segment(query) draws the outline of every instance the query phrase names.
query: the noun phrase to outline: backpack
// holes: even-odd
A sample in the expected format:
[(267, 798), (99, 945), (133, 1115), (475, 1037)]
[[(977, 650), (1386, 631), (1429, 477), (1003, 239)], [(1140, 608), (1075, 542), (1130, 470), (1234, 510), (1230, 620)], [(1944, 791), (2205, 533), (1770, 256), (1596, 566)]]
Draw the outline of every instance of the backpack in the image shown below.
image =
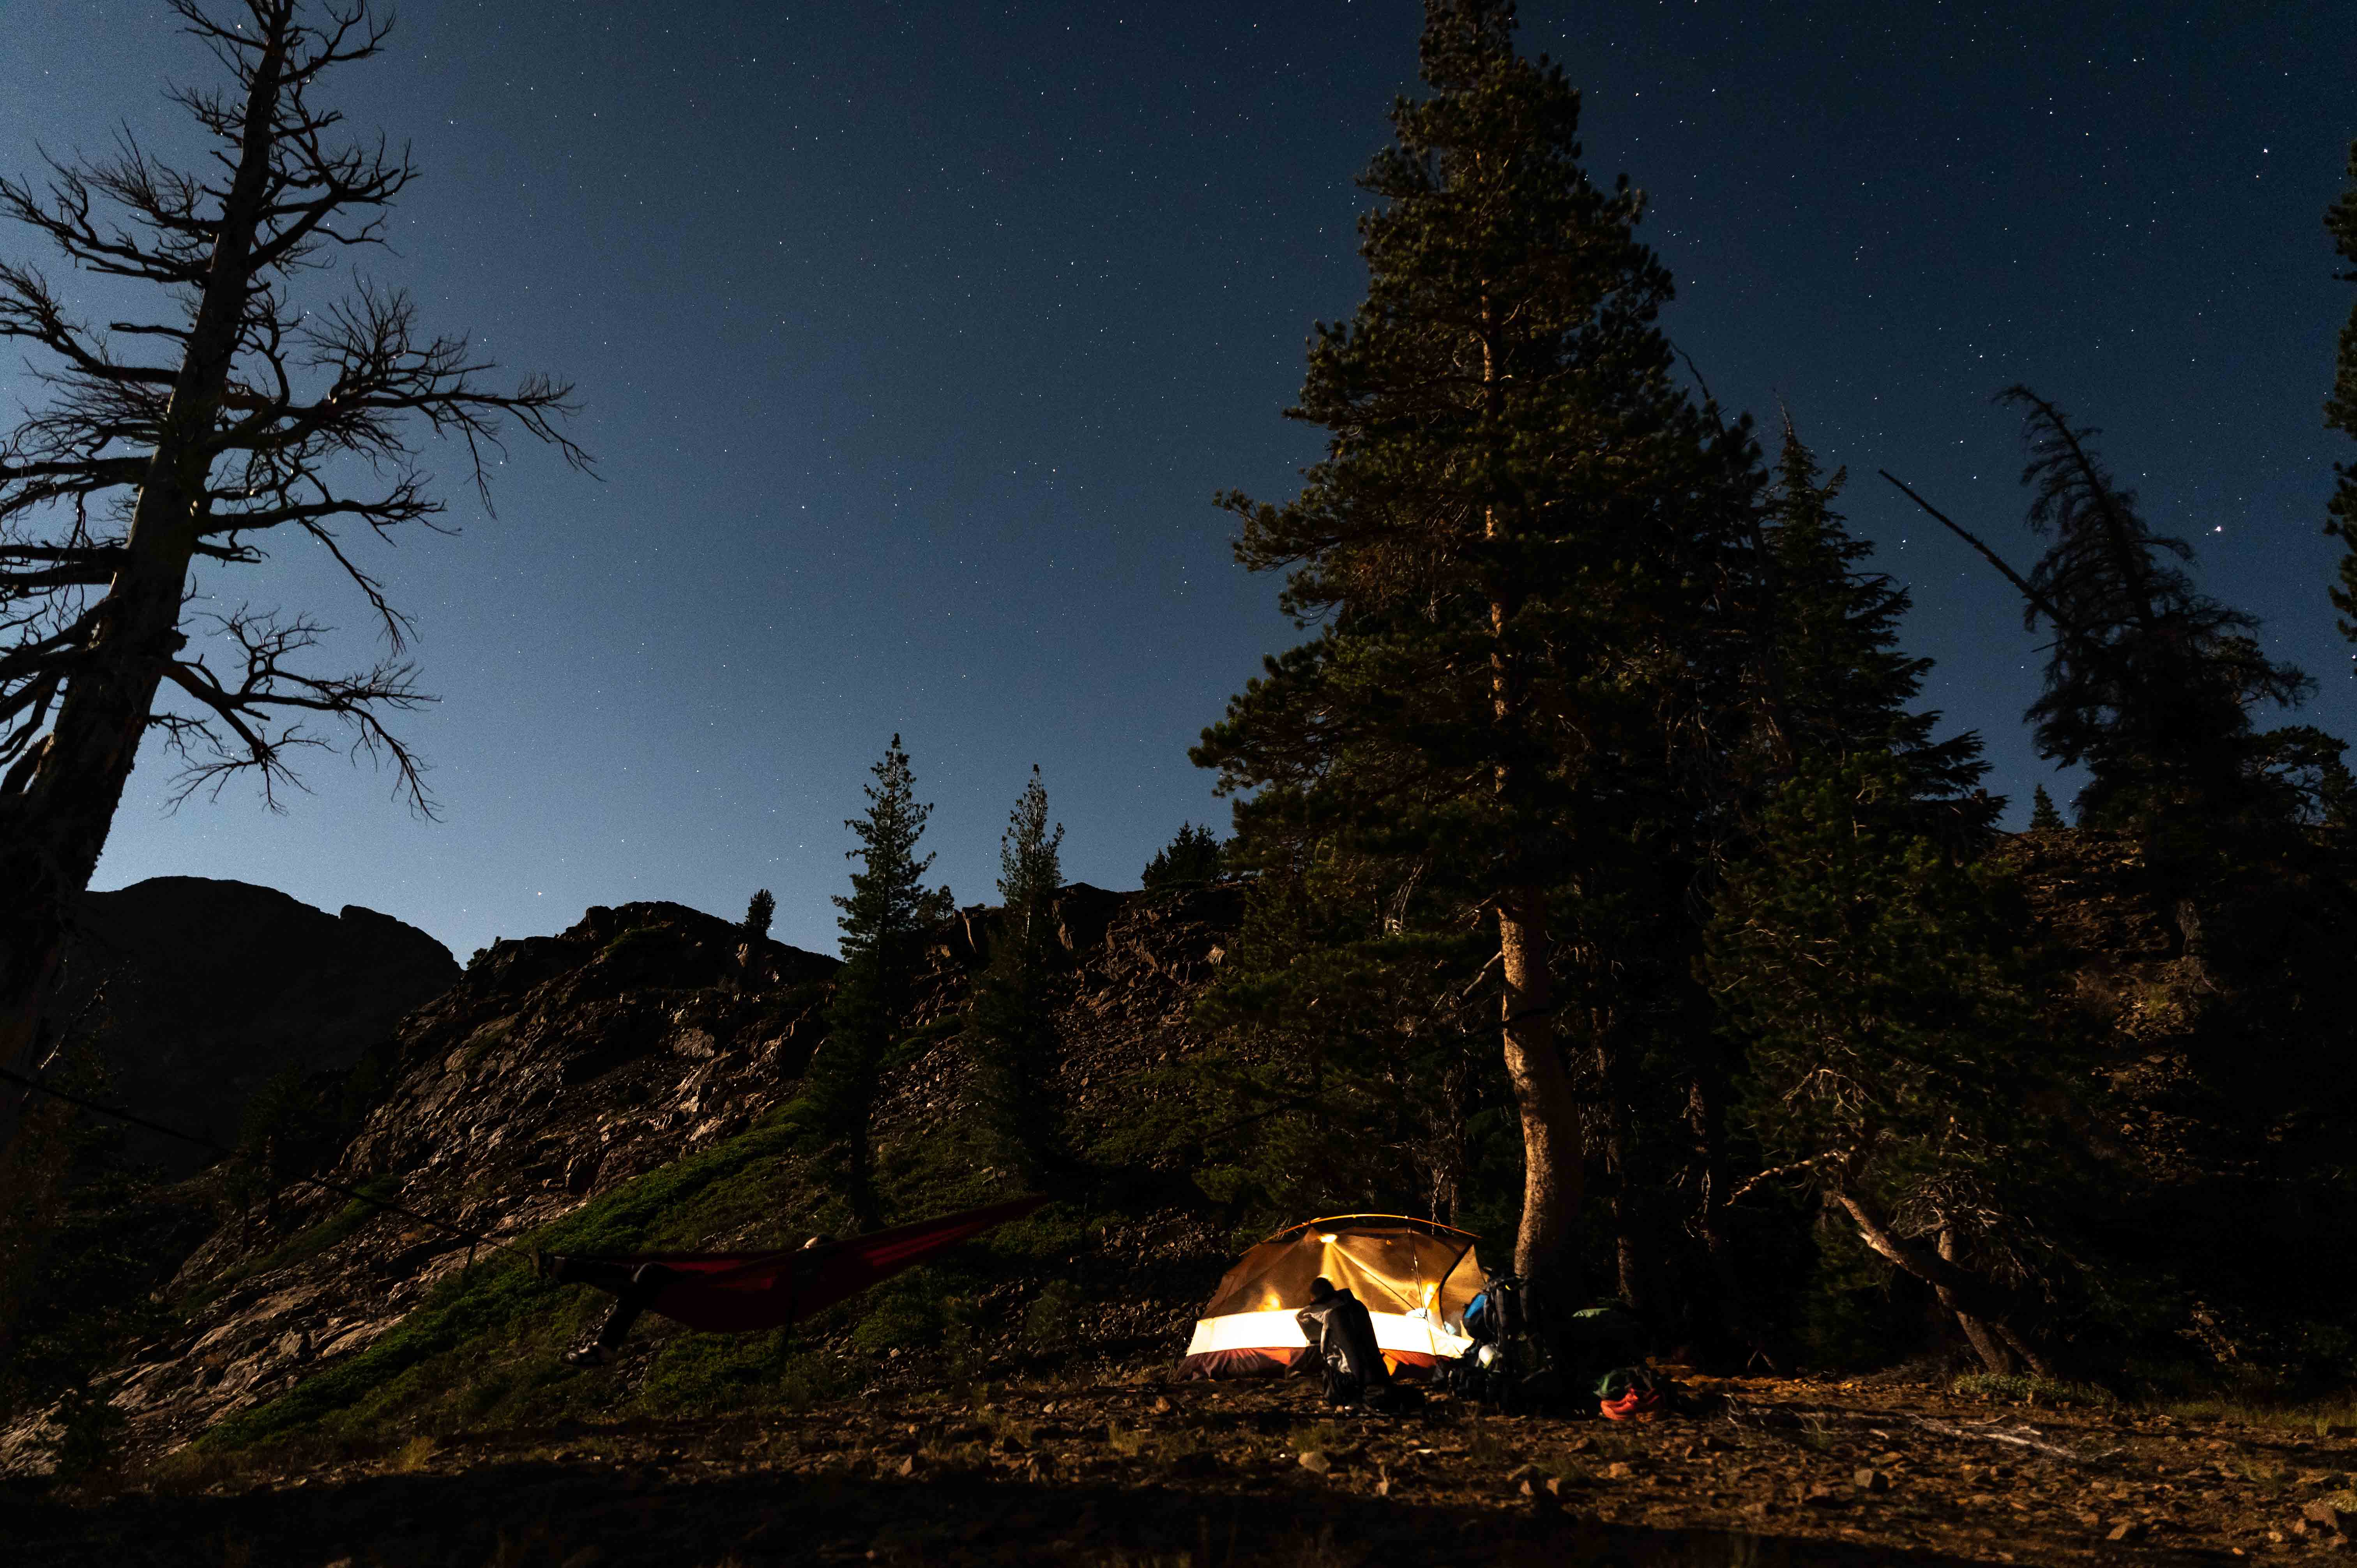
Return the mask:
[(1668, 1407), (1666, 1383), (1642, 1366), (1624, 1366), (1612, 1369), (1598, 1378), (1592, 1389), (1598, 1401), (1598, 1413), (1608, 1420), (1645, 1422), (1653, 1420)]
[(1450, 1392), (1510, 1412), (1546, 1405), (1558, 1396), (1560, 1381), (1550, 1348), (1533, 1320), (1535, 1316), (1520, 1279), (1511, 1275), (1492, 1275), (1467, 1308), (1462, 1321), (1466, 1336), (1475, 1341), (1474, 1349), (1450, 1362), (1442, 1378)]

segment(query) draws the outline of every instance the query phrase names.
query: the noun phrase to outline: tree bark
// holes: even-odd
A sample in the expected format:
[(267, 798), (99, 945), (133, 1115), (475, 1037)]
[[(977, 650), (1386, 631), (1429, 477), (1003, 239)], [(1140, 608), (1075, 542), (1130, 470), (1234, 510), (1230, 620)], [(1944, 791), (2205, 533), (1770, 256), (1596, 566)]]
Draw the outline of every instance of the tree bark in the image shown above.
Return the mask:
[(1609, 1015), (1599, 1021), (1594, 1046), (1598, 1086), (1603, 1101), (1604, 1164), (1610, 1176), (1609, 1197), (1614, 1235), (1617, 1285), (1621, 1299), (1641, 1316), (1651, 1312), (1653, 1303), (1646, 1276), (1639, 1184), (1632, 1169), (1632, 1143), (1629, 1109), (1631, 1101), (1625, 1055), (1615, 1037)]
[(2024, 1363), (2040, 1375), (2051, 1375), (2048, 1363), (2007, 1321), (2015, 1306), (2006, 1292), (1964, 1268), (1954, 1258), (1953, 1240), (1944, 1230), (1937, 1251), (1928, 1250), (1897, 1237), (1870, 1208), (1854, 1196), (1841, 1193), (1835, 1199), (1851, 1217), (1867, 1244), (1890, 1262), (1932, 1286), (1942, 1306), (1955, 1315), (1967, 1337), (1990, 1371), (2002, 1374), (2016, 1373)]
[(1499, 923), (1504, 985), (1502, 1028), (1505, 1065), (1518, 1111), (1524, 1155), (1524, 1195), (1515, 1251), (1515, 1271), (1543, 1294), (1567, 1287), (1566, 1245), (1582, 1191), (1582, 1152), (1575, 1099), (1554, 1036), (1547, 934), (1543, 916), (1544, 890), (1520, 888), (1499, 901)]
[[(1515, 1249), (1515, 1269), (1540, 1299), (1568, 1287), (1566, 1240), (1581, 1197), (1583, 1149), (1575, 1095), (1555, 1040), (1545, 887), (1523, 884), (1504, 888), (1496, 899), (1503, 987), (1501, 1030), (1505, 1067), (1515, 1098), (1524, 1155), (1524, 1195)], [(1520, 601), (1501, 583), (1490, 593), (1491, 714), (1500, 752), (1492, 784), (1510, 822), (1525, 789), (1523, 693), (1508, 639)], [(1495, 302), (1485, 293), (1481, 303), (1482, 413), (1493, 431), (1502, 419), (1504, 389), (1501, 369), (1501, 325)], [(1495, 542), (1508, 536), (1509, 520), (1494, 501), (1483, 508), (1484, 539)]]
[(238, 166), (222, 212), (167, 410), (138, 493), (119, 569), (108, 587), (84, 660), (69, 679), (50, 733), (20, 791), (0, 801), (0, 1063), (24, 1060), (38, 1034), (40, 1007), (62, 948), (70, 908), (92, 876), (137, 754), (163, 672), (185, 641), (178, 627), (213, 453), (210, 445), (249, 304), (253, 249), (271, 160), (292, 7), (277, 9), (245, 102)]
[[(1962, 1331), (1988, 1370), (2000, 1374), (2010, 1374), (2019, 1370), (2009, 1346), (1997, 1332), (1995, 1325), (1959, 1307), (1952, 1289), (1935, 1285), (1934, 1291), (1943, 1306), (1953, 1314)], [(1955, 1247), (1953, 1231), (1943, 1228), (1938, 1240), (1938, 1256), (1952, 1264), (1955, 1260)]]
[(1715, 1039), (1705, 1039), (1689, 1076), (1687, 1112), (1700, 1179), (1696, 1219), (1715, 1289), (1719, 1325), (1748, 1354), (1759, 1351), (1760, 1337), (1752, 1316), (1740, 1265), (1727, 1229), (1727, 1208), (1733, 1188), (1727, 1167), (1725, 1103), (1727, 1074), (1722, 1047)]

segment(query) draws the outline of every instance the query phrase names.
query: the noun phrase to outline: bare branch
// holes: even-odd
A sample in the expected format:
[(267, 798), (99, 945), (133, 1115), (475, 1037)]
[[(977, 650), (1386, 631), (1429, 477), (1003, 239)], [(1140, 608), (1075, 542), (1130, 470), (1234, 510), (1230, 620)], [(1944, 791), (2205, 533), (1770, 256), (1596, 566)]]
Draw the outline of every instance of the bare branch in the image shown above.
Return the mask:
[(2027, 601), (2047, 616), (2058, 628), (2067, 632), (2074, 629), (2070, 622), (2056, 613), (2050, 602), (1983, 542), (1949, 518), (1902, 481), (1884, 470), (1878, 470), (1879, 475), (1897, 488), (1922, 510), (1953, 532), (1984, 557), (2022, 594)]
[[(160, 679), (174, 706), (131, 719), (160, 730), (185, 762), (177, 800), (250, 770), (274, 809), (300, 754), (342, 725), (349, 750), (392, 765), (397, 793), (431, 816), (421, 765), (385, 725), (425, 702), (404, 655), (413, 626), (350, 544), (355, 529), (447, 528), (421, 460), (425, 436), (463, 446), (477, 495), (490, 508), (490, 475), (518, 429), (594, 477), (591, 458), (562, 427), (576, 410), (571, 386), (540, 375), (504, 384), (466, 336), (428, 336), (408, 295), (359, 277), (339, 298), (298, 297), (296, 286), (351, 248), (383, 243), (388, 208), (417, 175), (406, 146), (354, 130), (312, 91), (334, 68), (379, 53), (392, 21), (367, 0), (167, 0), (224, 71), (219, 84), (168, 92), (208, 145), (184, 167), (163, 160), (124, 126), (102, 156), (56, 159), (31, 181), (0, 180), (0, 220), (13, 219), (69, 259), (74, 270), (160, 285), (156, 306), (95, 326), (31, 262), (0, 261), (0, 335), (24, 346), (39, 401), (0, 445), (0, 799), (47, 789), (39, 770), (61, 755), (46, 725), (71, 726), (78, 685), (95, 682), (144, 694)], [(326, 630), (316, 620), (240, 612), (210, 620), (210, 660), (167, 619), (194, 563), (235, 566), (262, 561), (267, 538), (298, 535), (326, 551), (367, 604), (390, 653), (369, 669), (329, 678), (303, 670)], [(75, 756), (126, 756), (120, 737)]]
[(176, 806), (201, 789), (214, 800), (235, 775), (254, 773), (268, 809), (282, 810), (278, 792), (286, 787), (303, 788), (288, 759), (291, 752), (327, 748), (331, 743), (304, 727), (301, 714), (330, 715), (352, 732), (347, 754), (394, 768), (395, 794), (429, 820), (436, 810), (423, 779), (424, 764), (383, 723), (384, 713), (416, 710), (437, 700), (415, 689), (414, 664), (389, 660), (353, 674), (331, 678), (305, 674), (287, 661), (319, 644), (328, 628), (304, 617), (288, 618), (242, 609), (229, 617), (208, 617), (219, 635), (231, 641), (244, 667), (233, 685), (215, 674), (203, 657), (173, 660), (165, 677), (206, 711), (200, 717), (163, 712), (152, 721), (185, 761), (171, 798)]

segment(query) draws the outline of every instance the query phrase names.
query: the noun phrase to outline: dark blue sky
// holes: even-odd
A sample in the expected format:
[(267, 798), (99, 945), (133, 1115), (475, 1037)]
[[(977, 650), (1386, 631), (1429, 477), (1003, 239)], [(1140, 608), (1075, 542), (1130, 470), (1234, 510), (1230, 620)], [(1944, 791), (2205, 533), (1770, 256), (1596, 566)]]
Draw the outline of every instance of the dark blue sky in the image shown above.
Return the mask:
[[(757, 885), (776, 890), (782, 939), (825, 950), (865, 772), (897, 729), (937, 811), (928, 842), (962, 901), (991, 898), (997, 834), (1035, 760), (1067, 832), (1068, 875), (1122, 886), (1183, 819), (1225, 818), (1183, 750), (1288, 628), (1273, 612), (1275, 585), (1234, 569), (1214, 489), (1286, 495), (1318, 434), (1284, 422), (1310, 322), (1347, 315), (1361, 294), (1353, 182), (1414, 75), (1416, 5), (1308, 0), (1280, 7), (468, 4), (412, 0), (385, 58), (350, 70), (339, 95), (358, 123), (411, 139), (424, 170), (371, 273), (415, 290), (429, 327), (470, 331), (506, 365), (577, 381), (602, 484), (522, 449), (497, 477), (495, 520), (447, 484), (463, 534), (361, 550), (421, 623), (425, 683), (445, 700), (407, 729), (435, 761), (439, 825), (404, 815), (378, 776), (324, 758), (280, 818), (239, 791), (165, 815), (167, 762), (143, 757), (98, 885), (168, 873), (238, 877), (411, 918), (457, 949), (567, 925), (585, 905), (666, 897), (733, 917)], [(2022, 379), (2093, 424), (2159, 523), (2195, 539), (2203, 579), (2324, 682), (2312, 719), (2351, 736), (2357, 703), (2322, 591), (2333, 549), (2317, 532), (2337, 446), (2319, 424), (2333, 333), (2350, 304), (2319, 224), (2357, 129), (2357, 30), (2338, 4), (1590, 4), (1526, 5), (1523, 36), (1586, 89), (1588, 166), (1653, 194), (1646, 232), (1680, 280), (1669, 327), (1726, 402), (1772, 420), (1780, 398), (1828, 463), (1851, 467), (1850, 520), (1917, 596), (1912, 647), (1939, 660), (1928, 699), (1985, 736), (2018, 821), (2042, 770), (2019, 726), (2038, 674), (2016, 607), (1983, 566), (1870, 476), (1889, 467), (2026, 564), (2017, 428), (1989, 395)], [(168, 146), (179, 133), (158, 89), (207, 68), (143, 0), (5, 0), (0, 169), (24, 175), (36, 145), (101, 148), (118, 118)], [(222, 593), (325, 611), (367, 655), (362, 608), (310, 553), (294, 549)], [(15, 361), (0, 364), (0, 401), (27, 395)]]

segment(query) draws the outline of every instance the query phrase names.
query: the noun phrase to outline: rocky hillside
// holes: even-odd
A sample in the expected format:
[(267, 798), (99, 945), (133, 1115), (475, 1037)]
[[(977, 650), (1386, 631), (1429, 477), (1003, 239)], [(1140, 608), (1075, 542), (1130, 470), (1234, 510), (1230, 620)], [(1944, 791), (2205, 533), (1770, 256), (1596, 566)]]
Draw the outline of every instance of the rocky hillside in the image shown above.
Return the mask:
[[(778, 1124), (819, 1041), (833, 960), (769, 942), (747, 953), (736, 927), (673, 904), (595, 908), (561, 935), (496, 943), (448, 991), (402, 1025), (394, 1084), (330, 1174), (335, 1179), (495, 1239), (571, 1248), (777, 1244), (838, 1221)], [(647, 1359), (596, 1379), (560, 1368), (554, 1354), (602, 1310), (603, 1297), (531, 1285), (520, 1253), (498, 1253), (369, 1207), (300, 1189), (213, 1237), (171, 1287), (189, 1306), (177, 1330), (129, 1357), (118, 1396), (135, 1450), (165, 1451), (235, 1415), (271, 1430), (343, 1421), (355, 1405), (417, 1416), (435, 1402), (427, 1365), (457, 1351), (448, 1380), (481, 1387), (534, 1380), (554, 1402), (659, 1400), (673, 1361), (713, 1342), (677, 1343), (655, 1324)], [(1197, 1044), (1185, 1026), (1189, 1002), (1219, 961), (1241, 906), (1232, 888), (1158, 899), (1073, 886), (1059, 900), (1061, 936), (1074, 959), (1065, 1090), (1082, 1117), (1119, 1118), (1125, 1081)], [(903, 1058), (889, 1069), (878, 1134), (888, 1187), (912, 1215), (989, 1197), (1005, 1184), (954, 1153), (967, 1069), (954, 1029), (969, 976), (986, 957), (988, 913), (973, 908), (938, 934), (931, 985)], [(1176, 1208), (1158, 1217), (1040, 1221), (1021, 1244), (1056, 1254), (1048, 1271), (1071, 1284), (1111, 1266), (1122, 1294), (1151, 1306), (1092, 1314), (1082, 1340), (1168, 1339), (1225, 1261), (1215, 1228)], [(940, 1344), (945, 1309), (962, 1319), (956, 1331), (1019, 1338), (1046, 1283), (1035, 1259), (952, 1306), (920, 1300), (883, 1327), (840, 1323), (813, 1376), (888, 1373), (902, 1344)], [(514, 1371), (489, 1369), (467, 1333), (413, 1346), (452, 1311), (498, 1318)], [(299, 1383), (311, 1404), (279, 1410)], [(32, 1453), (28, 1425), (14, 1434), (20, 1456)]]
[[(735, 926), (672, 904), (596, 908), (561, 935), (498, 943), (400, 1029), (393, 1084), (333, 1168), (333, 1178), (516, 1248), (485, 1247), (363, 1205), (296, 1188), (213, 1236), (172, 1284), (180, 1319), (122, 1364), (118, 1396), (135, 1449), (154, 1455), (210, 1432), (215, 1449), (268, 1438), (529, 1429), (822, 1401), (858, 1387), (937, 1387), (990, 1370), (1167, 1366), (1235, 1243), (1234, 1218), (1135, 1135), (1171, 1069), (1204, 1048), (1190, 1007), (1223, 960), (1243, 912), (1233, 886), (1151, 897), (1072, 886), (1057, 908), (1074, 977), (1060, 1021), (1065, 1057), (1049, 1095), (1100, 1147), (1109, 1181), (786, 1335), (695, 1337), (650, 1319), (623, 1366), (584, 1373), (559, 1359), (603, 1313), (605, 1297), (534, 1279), (524, 1248), (582, 1252), (788, 1245), (845, 1220), (795, 1136), (795, 1094), (822, 1034), (833, 961), (767, 942), (746, 951)], [(2049, 833), (2014, 843), (2052, 967), (2052, 1007), (2093, 1058), (2085, 1129), (2140, 1247), (2184, 1253), (2179, 1317), (2162, 1329), (2227, 1364), (2265, 1365), (2272, 1332), (2233, 1291), (2242, 1260), (2348, 1234), (2315, 1117), (2351, 1110), (2351, 1053), (2311, 983), (2255, 985), (2251, 960), (2156, 899), (2132, 851), (2099, 834)], [(971, 979), (987, 957), (991, 912), (974, 908), (936, 934), (930, 989), (887, 1079), (878, 1122), (879, 1180), (895, 1213), (910, 1218), (1007, 1196), (1009, 1183), (970, 1142), (971, 1063), (957, 1030)], [(2283, 953), (2330, 940), (2333, 916), (2283, 907), (2266, 941)], [(6, 1450), (31, 1464), (33, 1428), (20, 1424)]]
[[(384, 914), (350, 905), (333, 916), (271, 889), (233, 881), (163, 876), (83, 897), (49, 1016), (53, 1046), (91, 1054), (113, 1100), (224, 1144), (235, 1141), (245, 1109), (258, 1090), (282, 1076), (341, 1072), (392, 1039), (403, 1016), (449, 989), (460, 972), (449, 951), (425, 933)], [(135, 1131), (126, 1135), (125, 1155), (178, 1176), (190, 1174), (212, 1157), (192, 1145)]]

